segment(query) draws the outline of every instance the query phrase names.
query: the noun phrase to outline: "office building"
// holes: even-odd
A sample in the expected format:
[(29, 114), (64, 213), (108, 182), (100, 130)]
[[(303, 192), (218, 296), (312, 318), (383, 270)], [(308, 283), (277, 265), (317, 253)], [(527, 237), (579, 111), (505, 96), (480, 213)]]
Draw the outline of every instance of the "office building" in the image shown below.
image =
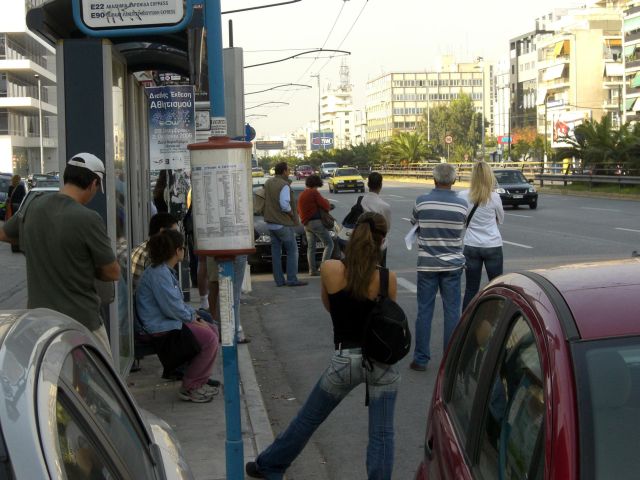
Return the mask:
[(57, 146), (55, 50), (27, 29), (25, 19), (27, 10), (45, 2), (42, 0), (6, 0), (2, 3), (4, 7), (0, 22), (0, 171), (17, 173), (23, 176), (32, 173), (54, 171), (58, 170)]
[(484, 112), (487, 135), (492, 135), (492, 127), (493, 103), (491, 99), (491, 77), (492, 67), (480, 58), (476, 62), (466, 63), (456, 63), (452, 56), (444, 56), (434, 70), (428, 71), (398, 72), (386, 73), (367, 82), (366, 97), (367, 140), (379, 142), (390, 140), (394, 133), (415, 131), (419, 123), (423, 121), (425, 109), (444, 103), (450, 103), (464, 93), (471, 97), (477, 112)]

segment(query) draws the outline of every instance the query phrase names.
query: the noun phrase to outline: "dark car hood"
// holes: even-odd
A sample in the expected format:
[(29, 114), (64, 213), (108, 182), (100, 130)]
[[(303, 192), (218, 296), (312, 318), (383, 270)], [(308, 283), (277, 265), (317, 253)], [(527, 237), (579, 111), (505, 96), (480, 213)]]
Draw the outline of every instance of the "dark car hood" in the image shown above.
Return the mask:
[[(254, 216), (254, 229), (257, 234), (269, 233), (269, 230), (267, 224), (262, 216)], [(294, 227), (296, 234), (304, 234), (304, 228), (300, 223)]]
[(526, 188), (528, 189), (531, 185), (528, 183), (521, 182), (523, 183), (498, 183), (498, 187), (501, 188), (507, 189), (518, 188)]

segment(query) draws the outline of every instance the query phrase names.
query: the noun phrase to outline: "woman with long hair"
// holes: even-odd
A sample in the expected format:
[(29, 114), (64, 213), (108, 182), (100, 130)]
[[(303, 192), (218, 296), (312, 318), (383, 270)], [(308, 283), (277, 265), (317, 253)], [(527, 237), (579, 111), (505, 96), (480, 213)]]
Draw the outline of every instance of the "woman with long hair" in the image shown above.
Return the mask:
[(136, 314), (145, 333), (151, 335), (156, 352), (166, 372), (170, 372), (185, 362), (189, 363), (182, 380), (179, 396), (182, 400), (200, 403), (211, 401), (218, 390), (207, 385), (218, 350), (219, 338), (217, 328), (201, 318), (202, 313), (197, 312), (185, 303), (174, 269), (177, 263), (183, 260), (185, 247), (184, 236), (176, 230), (167, 229), (150, 237), (147, 243), (148, 252), (151, 265), (143, 273), (136, 290)]
[[(387, 232), (386, 221), (382, 215), (370, 211), (361, 215), (349, 241), (344, 261), (329, 260), (323, 264), (321, 271), (321, 296), (324, 307), (330, 313), (333, 325), (334, 352), (329, 365), (316, 384), (303, 406), (287, 429), (278, 436), (273, 443), (257, 457), (256, 461), (246, 463), (246, 473), (252, 478), (282, 479), (286, 470), (300, 453), (314, 432), (349, 392), (361, 383), (367, 382), (369, 394), (369, 422), (366, 464), (368, 479), (385, 480), (391, 479), (394, 453), (394, 410), (400, 376), (395, 366), (371, 361), (371, 367), (367, 368), (368, 362), (363, 362), (361, 346), (367, 319), (380, 291), (380, 275), (377, 267), (381, 257), (381, 247)], [(388, 296), (395, 300), (397, 292), (397, 280), (394, 272), (389, 272)]]
[(464, 239), (464, 253), (466, 261), (466, 268), (465, 272), (466, 284), (463, 302), (463, 311), (479, 290), (483, 264), (484, 264), (489, 281), (503, 273), (503, 260), (502, 239), (498, 226), (504, 222), (504, 212), (500, 197), (494, 190), (496, 183), (495, 177), (490, 166), (485, 161), (480, 161), (474, 164), (471, 175), (470, 188), (460, 193), (460, 196), (466, 199), (469, 205), (468, 210), (468, 216), (473, 212), (467, 227)]
[(331, 206), (328, 200), (322, 196), (318, 189), (323, 186), (323, 181), (317, 174), (308, 176), (305, 182), (306, 188), (300, 195), (298, 199), (298, 211), (301, 222), (304, 226), (307, 240), (307, 255), (310, 276), (319, 276), (319, 272), (315, 256), (317, 240), (323, 241), (324, 247), (322, 259), (322, 264), (331, 258), (333, 251), (333, 241), (329, 232), (324, 226), (321, 219), (321, 210), (328, 212)]

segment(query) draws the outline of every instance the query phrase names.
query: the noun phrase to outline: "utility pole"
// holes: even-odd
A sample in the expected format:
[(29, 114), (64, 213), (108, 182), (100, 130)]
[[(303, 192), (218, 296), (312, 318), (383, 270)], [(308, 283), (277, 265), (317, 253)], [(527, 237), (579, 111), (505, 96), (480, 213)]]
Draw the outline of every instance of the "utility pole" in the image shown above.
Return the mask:
[(40, 157), (40, 161), (41, 173), (45, 173), (44, 159), (43, 146), (43, 127), (42, 110), (41, 87), (41, 80), (39, 74), (34, 74), (34, 76), (37, 80), (38, 96), (39, 123), (39, 137)]
[(324, 149), (324, 145), (322, 141), (321, 124), (321, 101), (320, 80), (320, 74), (315, 74), (317, 75), (310, 75), (313, 77), (317, 78), (318, 92), (318, 133), (322, 149)]

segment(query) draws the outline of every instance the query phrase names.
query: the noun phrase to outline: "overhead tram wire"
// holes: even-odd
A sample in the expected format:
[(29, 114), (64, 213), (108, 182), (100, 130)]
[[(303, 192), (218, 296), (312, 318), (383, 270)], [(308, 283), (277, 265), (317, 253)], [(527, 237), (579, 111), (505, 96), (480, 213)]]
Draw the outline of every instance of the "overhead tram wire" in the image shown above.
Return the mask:
[[(336, 48), (336, 50), (339, 50), (340, 48), (346, 40), (357, 23), (367, 5), (368, 5), (368, 0), (365, 0), (365, 2), (353, 23), (341, 41)], [(329, 58), (322, 67), (318, 70), (318, 74), (325, 68), (332, 59), (333, 58)]]

